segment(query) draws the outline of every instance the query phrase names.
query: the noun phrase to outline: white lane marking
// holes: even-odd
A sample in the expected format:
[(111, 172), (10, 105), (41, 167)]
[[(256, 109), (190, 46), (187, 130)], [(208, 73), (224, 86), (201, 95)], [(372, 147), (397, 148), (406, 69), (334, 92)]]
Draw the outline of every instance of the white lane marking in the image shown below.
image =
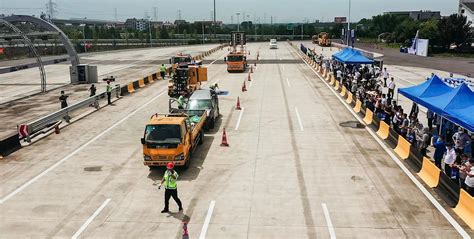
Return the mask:
[(200, 239), (205, 239), (206, 237), (206, 235), (209, 225), (211, 219), (215, 204), (215, 200), (211, 201), (211, 202), (209, 206), (208, 212), (206, 216), (205, 221), (202, 228), (199, 238)]
[(222, 57), (226, 55), (227, 54), (229, 53), (225, 52), (223, 53), (225, 54), (220, 55), (220, 56), (210, 63), (207, 65), (209, 66), (215, 63), (217, 60), (222, 59)]
[(244, 111), (245, 108), (242, 107), (240, 111), (239, 117), (236, 125), (235, 130), (238, 130), (240, 125), (240, 124)]
[(295, 107), (295, 110), (297, 118), (299, 125), (301, 131), (304, 131), (303, 125), (298, 111), (297, 107)]
[(253, 81), (255, 80), (251, 80), (249, 84), (249, 88), (251, 88), (253, 84)]
[[(282, 70), (285, 71), (285, 66), (284, 65), (280, 65), (282, 66)], [(280, 60), (281, 60), (281, 59), (280, 58)]]
[(323, 209), (324, 215), (327, 223), (328, 229), (330, 236), (331, 239), (336, 239), (336, 236), (334, 228), (330, 217), (328, 209), (326, 203), (322, 203), (321, 205)]
[(162, 91), (162, 92), (143, 105), (133, 111), (128, 115), (123, 118), (105, 130), (101, 133), (97, 135), (89, 141), (84, 144), (69, 154), (65, 157), (48, 168), (33, 178), (29, 180), (25, 183), (12, 192), (10, 193), (0, 200), (0, 204), (2, 204), (11, 198), (25, 189), (33, 183), (47, 174), (52, 170), (71, 158), (83, 149), (91, 144), (104, 135), (135, 114), (139, 111), (147, 106), (153, 102), (158, 98), (163, 95), (167, 91)]
[[(450, 214), (443, 207), (424, 187), (406, 167), (385, 144), (378, 137), (368, 126), (366, 129), (369, 133), (379, 144), (390, 157), (402, 170), (411, 180), (428, 199), (435, 207), (446, 219), (458, 232), (464, 239), (471, 238), (469, 235)], [(364, 124), (362, 118), (357, 115), (345, 102), (335, 90), (321, 77), (317, 73), (309, 64), (305, 62), (305, 63), (313, 72), (333, 93), (347, 109), (360, 123)], [(302, 60), (302, 58), (298, 53), (298, 55)]]
[(286, 81), (289, 88), (291, 88), (291, 85), (288, 78), (286, 78)]
[(107, 205), (111, 200), (110, 198), (107, 198), (99, 208), (90, 216), (87, 220), (79, 229), (71, 238), (72, 239), (77, 239), (80, 235), (88, 226), (100, 213)]

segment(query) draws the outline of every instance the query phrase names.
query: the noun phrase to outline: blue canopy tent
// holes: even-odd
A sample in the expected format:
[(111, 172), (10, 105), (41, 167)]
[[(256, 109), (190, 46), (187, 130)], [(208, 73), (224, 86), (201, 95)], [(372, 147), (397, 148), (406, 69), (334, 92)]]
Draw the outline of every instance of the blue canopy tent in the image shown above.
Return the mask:
[(419, 85), (411, 87), (398, 89), (398, 92), (416, 103), (425, 107), (446, 119), (467, 129), (472, 132), (474, 132), (474, 93), (465, 83), (455, 88), (450, 87), (443, 82), (439, 77), (433, 76), (431, 79)]
[(357, 64), (374, 64), (374, 61), (364, 56), (360, 51), (350, 48), (345, 48), (345, 49), (341, 51), (336, 53), (332, 56), (335, 60), (345, 64), (352, 64), (350, 65)]

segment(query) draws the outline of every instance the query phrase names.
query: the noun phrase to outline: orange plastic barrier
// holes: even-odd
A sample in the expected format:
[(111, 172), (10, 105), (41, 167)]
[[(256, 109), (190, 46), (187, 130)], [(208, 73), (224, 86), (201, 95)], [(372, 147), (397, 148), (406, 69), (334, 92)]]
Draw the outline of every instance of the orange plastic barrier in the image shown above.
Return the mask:
[(437, 186), (438, 186), (439, 181), (440, 177), (440, 169), (427, 158), (423, 156), (422, 170), (418, 173), (417, 173), (420, 178), (430, 187), (433, 188)]
[(334, 85), (335, 83), (335, 78), (333, 77), (328, 77), (327, 82), (328, 80), (330, 85)]
[(145, 87), (145, 84), (143, 79), (139, 79), (141, 80), (138, 80), (138, 84), (140, 88), (141, 88)]
[(127, 88), (127, 89), (129, 93), (133, 93), (135, 91), (133, 85), (133, 83), (128, 83)]
[(366, 113), (364, 118), (363, 120), (367, 125), (368, 123), (368, 125), (372, 123), (373, 119), (373, 112), (371, 110), (367, 109), (366, 108)]
[(353, 100), (353, 94), (350, 92), (348, 92), (346, 103), (351, 104)]
[(380, 121), (379, 129), (376, 133), (383, 139), (385, 140), (386, 139), (389, 137), (389, 125), (383, 121)]
[(347, 90), (345, 86), (343, 86), (340, 94), (343, 98), (346, 94)]
[(399, 135), (398, 139), (398, 143), (394, 151), (396, 153), (400, 156), (401, 159), (407, 159), (409, 156), (411, 144), (403, 137)]
[(474, 230), (474, 197), (470, 196), (464, 189), (461, 189), (460, 194), (459, 202), (453, 210), (470, 228)]
[(359, 113), (361, 110), (362, 103), (358, 98), (356, 101), (355, 107), (353, 108), (356, 113)]
[(334, 89), (337, 91), (338, 89), (339, 91), (340, 86), (339, 81), (335, 81)]
[(148, 81), (149, 83), (153, 83), (154, 82), (153, 77), (154, 76), (150, 75), (148, 77)]

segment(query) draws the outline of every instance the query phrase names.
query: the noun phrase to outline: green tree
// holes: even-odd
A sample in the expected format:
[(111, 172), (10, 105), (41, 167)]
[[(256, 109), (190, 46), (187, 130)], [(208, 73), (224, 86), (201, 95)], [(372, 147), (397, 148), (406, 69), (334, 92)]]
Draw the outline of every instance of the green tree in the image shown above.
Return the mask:
[(411, 44), (411, 40), (415, 35), (419, 27), (419, 22), (415, 21), (410, 18), (404, 20), (404, 21), (397, 25), (394, 31), (395, 40), (398, 42), (402, 42), (406, 46), (412, 45)]
[(473, 32), (470, 26), (472, 24), (469, 22), (467, 22), (467, 18), (465, 16), (454, 14), (440, 20), (438, 25), (439, 31), (439, 44), (445, 49), (449, 49), (451, 44), (455, 44), (457, 47), (466, 48), (470, 47), (472, 42)]
[(430, 20), (425, 22), (422, 22), (419, 27), (419, 38), (428, 39), (429, 39), (429, 43), (431, 47), (432, 46), (438, 45), (439, 37), (439, 26), (438, 28), (439, 21), (435, 19)]

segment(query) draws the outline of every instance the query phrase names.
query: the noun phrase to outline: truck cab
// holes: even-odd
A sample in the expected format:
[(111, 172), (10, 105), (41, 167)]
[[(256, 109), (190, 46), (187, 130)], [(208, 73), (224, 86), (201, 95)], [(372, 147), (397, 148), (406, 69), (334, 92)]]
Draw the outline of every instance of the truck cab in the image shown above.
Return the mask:
[(246, 57), (245, 52), (232, 52), (227, 55), (227, 71), (230, 72), (245, 72), (245, 71), (247, 67), (247, 61)]
[(166, 166), (168, 162), (172, 162), (177, 166), (189, 167), (192, 152), (203, 142), (203, 126), (206, 119), (206, 115), (204, 111), (195, 111), (193, 116), (182, 113), (172, 114), (156, 114), (152, 116), (145, 128), (144, 136), (140, 139), (143, 147), (144, 165), (149, 167)]

